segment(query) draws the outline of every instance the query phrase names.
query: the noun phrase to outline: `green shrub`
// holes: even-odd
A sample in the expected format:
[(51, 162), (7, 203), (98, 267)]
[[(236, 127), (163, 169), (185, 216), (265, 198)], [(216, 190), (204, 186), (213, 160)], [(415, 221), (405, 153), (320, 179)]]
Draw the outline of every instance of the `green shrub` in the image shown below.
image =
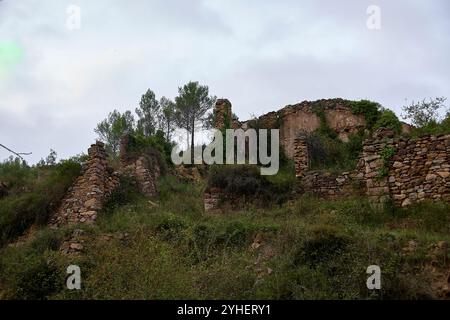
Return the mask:
[(262, 204), (271, 204), (275, 203), (280, 204), (288, 199), (295, 183), (295, 177), (292, 167), (280, 170), (277, 175), (271, 176), (262, 176), (258, 167), (250, 165), (228, 165), (224, 166), (211, 166), (208, 182), (208, 188), (218, 188), (222, 190), (228, 195), (232, 197), (236, 197), (241, 199), (247, 204), (254, 202)]
[(335, 256), (341, 254), (349, 243), (349, 238), (341, 234), (340, 230), (336, 227), (327, 225), (319, 225), (312, 230), (312, 237), (304, 241), (300, 249), (296, 254), (294, 262), (296, 265), (307, 264), (308, 266), (313, 267), (321, 263), (327, 262)]
[(50, 167), (39, 169), (39, 178), (28, 183), (30, 190), (24, 193), (16, 193), (0, 200), (0, 245), (19, 236), (33, 224), (42, 225), (46, 224), (50, 216), (56, 209), (67, 190), (73, 183), (76, 177), (80, 174), (81, 166), (73, 161), (63, 161), (57, 165)]
[(105, 211), (110, 211), (115, 209), (126, 204), (134, 202), (140, 198), (141, 196), (138, 185), (137, 184), (135, 178), (126, 174), (122, 174), (119, 178), (120, 182), (119, 187), (115, 188), (106, 202), (104, 206)]
[(37, 170), (27, 165), (25, 161), (21, 160), (20, 158), (16, 158), (10, 157), (9, 159), (4, 161), (5, 162), (0, 163), (0, 182), (5, 183), (8, 187), (10, 193), (15, 194), (19, 193), (31, 188), (33, 184), (37, 177)]
[(386, 128), (391, 129), (398, 134), (400, 134), (402, 130), (402, 125), (400, 121), (394, 112), (390, 110), (383, 110), (379, 118), (375, 124), (374, 129), (382, 128)]
[(58, 269), (53, 260), (49, 259), (41, 252), (37, 252), (33, 246), (24, 246), (20, 248), (4, 248), (0, 253), (0, 281), (7, 297), (10, 299), (33, 300), (43, 300), (47, 299), (53, 294), (61, 290), (63, 283), (63, 271)]
[[(311, 164), (311, 169), (325, 169), (337, 171), (347, 171), (353, 169), (356, 164), (357, 158), (352, 158), (352, 154), (348, 151), (350, 147), (356, 149), (354, 141), (350, 146), (338, 139), (333, 139), (318, 132), (315, 132), (307, 136), (307, 141)], [(352, 149), (352, 153), (357, 151)]]
[(363, 115), (366, 121), (367, 127), (370, 129), (372, 129), (381, 116), (381, 111), (382, 107), (379, 103), (366, 100), (361, 100), (359, 101), (351, 101), (350, 104), (353, 114), (358, 115)]
[(28, 300), (45, 300), (51, 295), (61, 290), (62, 284), (60, 273), (54, 265), (50, 264), (42, 260), (35, 265), (30, 266), (26, 271), (22, 273), (17, 285), (17, 298)]
[(180, 232), (182, 232), (182, 230), (186, 229), (188, 225), (186, 221), (181, 217), (171, 214), (169, 214), (164, 216), (162, 220), (157, 224), (156, 228), (159, 233), (163, 234), (163, 236), (167, 239), (173, 239), (180, 235)]

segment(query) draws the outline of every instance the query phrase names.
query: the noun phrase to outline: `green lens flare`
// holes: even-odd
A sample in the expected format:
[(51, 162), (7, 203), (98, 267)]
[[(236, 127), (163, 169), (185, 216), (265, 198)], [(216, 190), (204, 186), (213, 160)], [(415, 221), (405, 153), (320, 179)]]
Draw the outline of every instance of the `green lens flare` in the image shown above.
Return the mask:
[(8, 41), (0, 41), (0, 71), (4, 70), (8, 70), (18, 64), (22, 59), (24, 54), (23, 49), (20, 45), (14, 42)]

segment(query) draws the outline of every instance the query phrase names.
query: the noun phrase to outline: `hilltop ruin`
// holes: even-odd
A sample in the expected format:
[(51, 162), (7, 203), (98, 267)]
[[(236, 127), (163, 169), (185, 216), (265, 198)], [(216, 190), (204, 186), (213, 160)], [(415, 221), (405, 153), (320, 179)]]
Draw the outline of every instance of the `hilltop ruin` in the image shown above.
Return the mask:
[[(301, 183), (303, 192), (327, 198), (334, 198), (357, 194), (365, 194), (375, 206), (383, 206), (387, 203), (392, 203), (398, 206), (407, 206), (413, 203), (428, 200), (437, 200), (450, 201), (450, 135), (427, 136), (416, 139), (403, 136), (396, 136), (393, 131), (382, 128), (375, 131), (370, 138), (363, 142), (363, 151), (360, 155), (358, 163), (354, 170), (338, 174), (311, 169), (310, 153), (307, 142), (307, 134), (315, 131), (325, 122), (326, 126), (334, 132), (341, 141), (348, 142), (350, 134), (369, 129), (363, 115), (355, 115), (347, 101), (342, 99), (322, 100), (311, 102), (307, 101), (294, 105), (289, 105), (276, 112), (271, 112), (252, 120), (240, 122), (232, 118), (231, 103), (225, 98), (217, 101), (215, 110), (216, 128), (221, 129), (228, 127), (245, 129), (256, 126), (260, 128), (280, 130), (280, 143), (287, 157), (295, 162), (295, 175)], [(217, 209), (223, 195), (222, 190), (208, 190), (205, 194), (205, 211), (212, 211)], [(404, 123), (401, 128), (403, 133), (409, 133), (412, 127)], [(233, 120), (227, 123), (227, 119)]]

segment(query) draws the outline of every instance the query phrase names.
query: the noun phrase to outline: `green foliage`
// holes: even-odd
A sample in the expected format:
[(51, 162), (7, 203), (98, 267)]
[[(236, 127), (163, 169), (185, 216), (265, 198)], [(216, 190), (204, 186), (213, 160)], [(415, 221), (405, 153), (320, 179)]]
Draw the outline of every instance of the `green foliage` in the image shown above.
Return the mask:
[(14, 193), (22, 191), (28, 186), (37, 178), (37, 171), (27, 165), (27, 163), (19, 158), (13, 158), (12, 156), (7, 160), (6, 160), (0, 164), (0, 181), (6, 184), (11, 193)]
[(161, 113), (159, 118), (160, 124), (160, 130), (165, 133), (165, 137), (167, 141), (171, 141), (172, 135), (175, 130), (176, 118), (175, 103), (166, 97), (162, 97), (160, 101)]
[(422, 127), (414, 128), (410, 135), (413, 137), (420, 137), (426, 135), (433, 135), (450, 134), (450, 114), (446, 114), (448, 115), (441, 121), (435, 121), (433, 120), (428, 123)]
[(3, 291), (4, 298), (26, 300), (45, 300), (62, 289), (63, 280), (62, 276), (63, 274), (62, 270), (58, 270), (56, 265), (52, 259), (48, 259), (45, 252), (41, 252), (32, 247), (25, 246), (21, 249), (11, 248), (2, 249), (0, 256), (0, 282), (9, 284), (5, 293)]
[(372, 129), (376, 123), (379, 119), (381, 115), (382, 106), (378, 103), (367, 100), (361, 100), (359, 101), (351, 101), (350, 104), (353, 114), (358, 115), (363, 115), (366, 121), (368, 129)]
[(100, 139), (106, 143), (108, 148), (109, 148), (114, 155), (118, 152), (121, 138), (124, 134), (134, 132), (134, 118), (131, 112), (127, 111), (122, 114), (119, 111), (115, 110), (109, 114), (108, 117), (98, 124), (94, 131), (99, 135)]
[(280, 170), (277, 175), (271, 176), (261, 176), (259, 168), (255, 165), (237, 165), (215, 166), (211, 166), (208, 182), (208, 188), (218, 188), (222, 190), (227, 194), (233, 197), (240, 198), (242, 203), (239, 204), (257, 202), (267, 204), (280, 204), (285, 201), (290, 197), (290, 193), (295, 185), (295, 177), (292, 164), (289, 168), (285, 167)]
[[(92, 238), (86, 241), (86, 252), (78, 257), (68, 257), (55, 250), (65, 233), (48, 230), (39, 233), (31, 243), (18, 247), (6, 247), (0, 250), (0, 294), (1, 298), (30, 299), (279, 299), (422, 299), (435, 297), (423, 266), (432, 263), (427, 248), (439, 241), (449, 241), (450, 210), (447, 203), (425, 203), (392, 211), (374, 211), (365, 198), (350, 198), (337, 201), (327, 201), (309, 196), (299, 197), (292, 203), (276, 208), (249, 209), (241, 212), (229, 212), (223, 215), (206, 216), (201, 213), (203, 186), (178, 182), (174, 177), (165, 177), (158, 183), (161, 194), (157, 207), (149, 206), (146, 199), (137, 199), (130, 203), (109, 209), (93, 228)], [(75, 293), (63, 288), (66, 265), (75, 264), (82, 266), (83, 274), (82, 290)], [(367, 265), (380, 265), (383, 273), (382, 291), (374, 292), (366, 289)], [(419, 245), (418, 251), (408, 255), (401, 249), (414, 239)], [(113, 238), (106, 242), (97, 235), (113, 232)], [(251, 246), (257, 235), (262, 235), (259, 248)], [(449, 268), (441, 254), (438, 267)], [(406, 219), (412, 226), (405, 229), (401, 223)], [(126, 239), (116, 236), (125, 232), (130, 233)], [(190, 213), (194, 202), (197, 209)]]
[(352, 135), (350, 139), (351, 139), (349, 144), (342, 142), (340, 139), (332, 138), (328, 135), (321, 134), (320, 132), (315, 132), (307, 136), (307, 141), (311, 164), (311, 168), (314, 169), (336, 171), (347, 171), (351, 170), (355, 167), (358, 155), (362, 148), (362, 142), (363, 140), (362, 135)]
[(319, 106), (315, 106), (313, 110), (315, 114), (319, 117), (320, 121), (320, 125), (318, 129), (316, 131), (319, 135), (330, 138), (331, 139), (336, 139), (337, 135), (335, 131), (331, 129), (328, 125), (325, 112), (323, 105), (317, 105)]
[(191, 159), (193, 164), (194, 154), (195, 129), (198, 122), (205, 122), (205, 114), (213, 107), (216, 100), (216, 96), (209, 96), (209, 90), (208, 86), (203, 86), (196, 82), (190, 82), (177, 90), (179, 94), (175, 99), (176, 121), (178, 126), (186, 130), (190, 134), (191, 140)]
[(139, 106), (135, 111), (138, 116), (137, 128), (137, 132), (138, 132), (145, 136), (149, 136), (153, 135), (157, 131), (158, 121), (158, 117), (160, 116), (161, 108), (160, 104), (156, 98), (154, 92), (149, 89), (141, 98)]
[[(25, 183), (21, 189), (0, 200), (0, 245), (19, 236), (33, 224), (42, 225), (46, 223), (50, 215), (56, 208), (68, 189), (72, 184), (76, 177), (80, 174), (81, 166), (77, 163), (70, 160), (61, 162), (53, 167), (37, 168), (18, 167), (14, 166), (12, 170), (25, 171), (31, 170), (35, 179), (31, 179)], [(5, 170), (9, 174), (9, 170)], [(3, 179), (1, 175), (0, 179)]]
[(400, 121), (394, 112), (390, 110), (383, 110), (379, 118), (375, 124), (373, 129), (384, 128), (388, 128), (393, 130), (398, 134), (400, 134), (402, 130), (402, 125)]
[(378, 178), (380, 179), (387, 176), (389, 172), (389, 165), (392, 158), (395, 154), (396, 153), (396, 149), (392, 146), (385, 146), (381, 152), (380, 154), (383, 162), (383, 165), (380, 169), (378, 173)]
[(433, 124), (438, 123), (438, 111), (443, 108), (446, 98), (442, 97), (438, 97), (428, 101), (424, 99), (420, 102), (415, 103), (414, 101), (409, 105), (403, 107), (404, 117), (406, 119), (410, 119), (413, 125), (420, 128), (422, 127), (426, 127)]
[(310, 267), (314, 267), (322, 263), (327, 263), (336, 256), (342, 254), (343, 250), (345, 250), (349, 242), (349, 238), (344, 235), (340, 234), (340, 230), (336, 226), (324, 225), (317, 225), (312, 230), (312, 237), (304, 241), (299, 251), (295, 254), (294, 264), (298, 265), (301, 264), (305, 264)]
[(147, 154), (156, 158), (159, 159), (159, 164), (162, 169), (163, 174), (167, 164), (172, 164), (171, 158), (171, 154), (174, 144), (166, 139), (164, 133), (161, 131), (157, 131), (155, 135), (149, 136), (144, 136), (140, 134), (129, 135), (129, 141), (126, 152), (128, 156), (132, 158), (139, 156), (143, 154)]

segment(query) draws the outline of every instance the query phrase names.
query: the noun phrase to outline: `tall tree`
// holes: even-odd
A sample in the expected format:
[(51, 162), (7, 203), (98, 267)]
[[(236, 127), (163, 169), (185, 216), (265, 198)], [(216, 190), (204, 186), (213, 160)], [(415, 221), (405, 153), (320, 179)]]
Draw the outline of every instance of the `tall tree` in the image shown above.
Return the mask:
[(165, 138), (170, 141), (172, 137), (172, 133), (174, 132), (176, 124), (176, 118), (175, 103), (171, 100), (165, 97), (162, 97), (159, 102), (161, 110), (160, 118), (159, 120), (160, 124), (160, 128), (165, 134)]
[(141, 98), (139, 106), (135, 111), (139, 118), (137, 124), (137, 131), (141, 133), (146, 136), (150, 136), (156, 133), (158, 124), (158, 120), (160, 116), (160, 105), (153, 91), (149, 89)]
[(175, 99), (176, 107), (177, 123), (179, 127), (186, 129), (187, 132), (190, 132), (191, 144), (191, 161), (194, 162), (194, 141), (196, 124), (200, 121), (204, 121), (205, 115), (213, 106), (217, 97), (209, 96), (209, 90), (208, 86), (203, 86), (196, 82), (190, 82), (177, 90), (179, 94)]
[(134, 118), (131, 112), (127, 111), (122, 114), (119, 111), (115, 110), (110, 113), (106, 119), (99, 123), (94, 131), (98, 134), (101, 140), (105, 142), (110, 149), (113, 154), (116, 154), (118, 151), (121, 137), (125, 134), (133, 131), (135, 122)]

